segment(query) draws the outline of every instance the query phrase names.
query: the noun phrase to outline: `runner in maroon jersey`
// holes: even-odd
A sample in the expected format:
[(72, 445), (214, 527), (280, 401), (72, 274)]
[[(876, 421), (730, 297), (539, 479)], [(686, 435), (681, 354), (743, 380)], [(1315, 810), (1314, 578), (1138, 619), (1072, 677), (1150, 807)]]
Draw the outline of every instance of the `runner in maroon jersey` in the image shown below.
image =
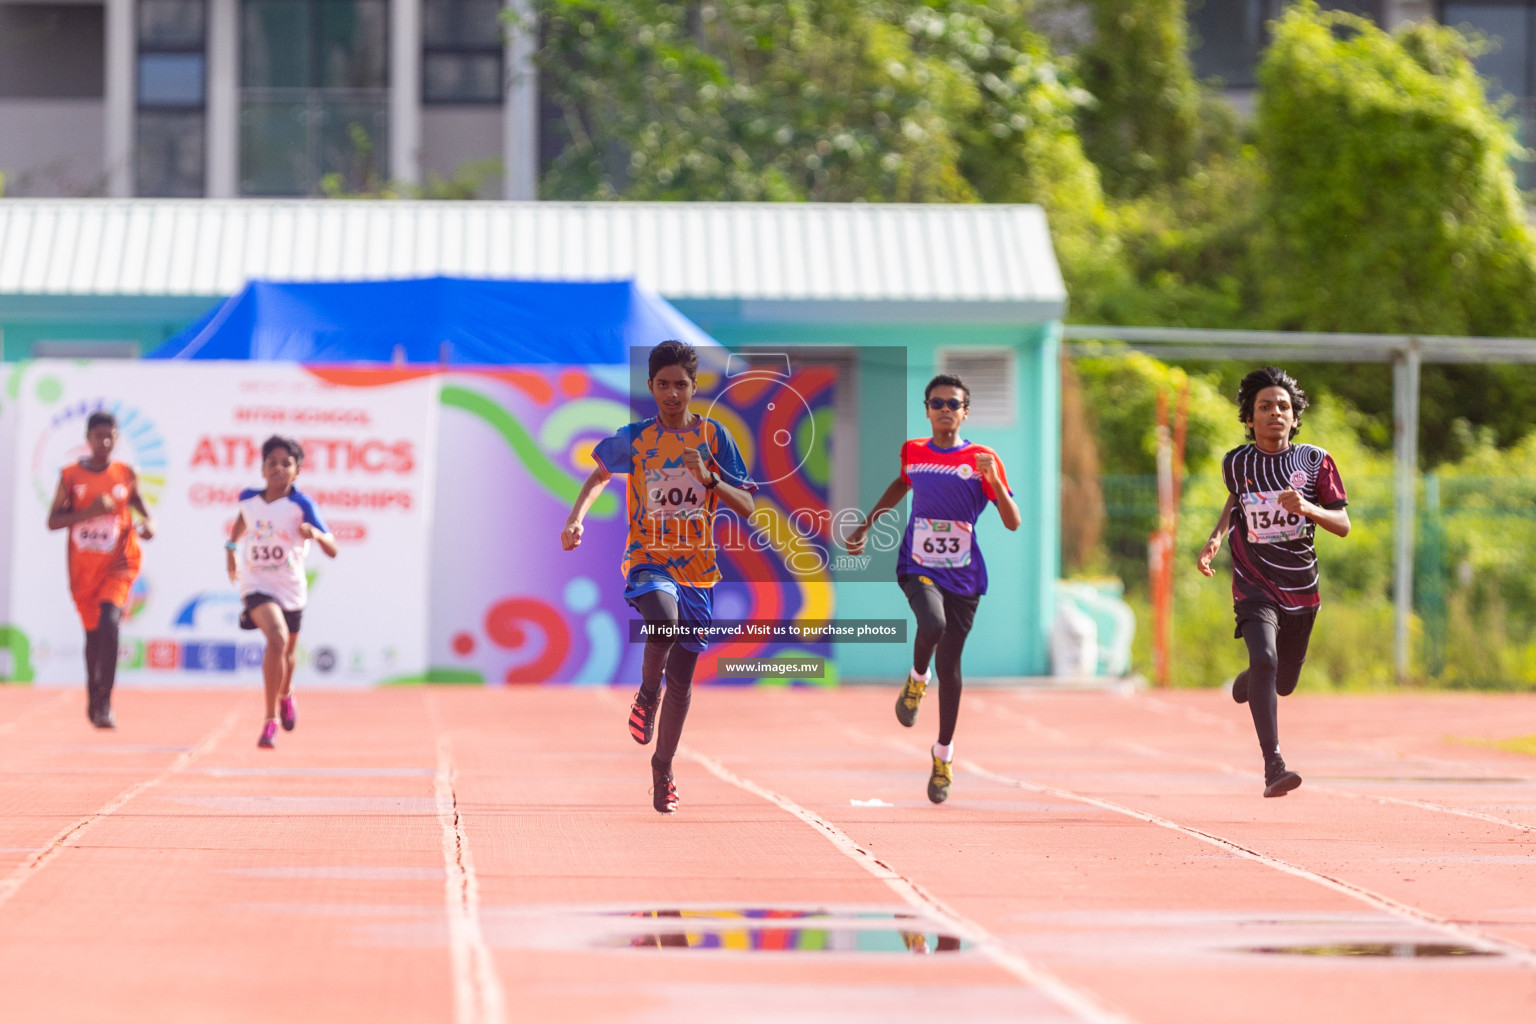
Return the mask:
[(1226, 453), (1222, 473), (1229, 495), (1215, 529), (1197, 558), (1203, 575), (1214, 576), (1211, 564), (1227, 531), (1232, 532), (1233, 594), (1237, 636), (1246, 642), (1250, 665), (1233, 681), (1233, 698), (1249, 706), (1265, 762), (1265, 797), (1279, 797), (1300, 785), (1302, 777), (1286, 768), (1278, 745), (1277, 696), (1289, 695), (1297, 685), (1320, 601), (1314, 536), (1317, 525), (1343, 538), (1350, 530), (1345, 490), (1332, 457), (1321, 447), (1294, 443), (1308, 399), (1293, 377), (1274, 366), (1248, 373), (1238, 390), (1239, 417), (1251, 442)]

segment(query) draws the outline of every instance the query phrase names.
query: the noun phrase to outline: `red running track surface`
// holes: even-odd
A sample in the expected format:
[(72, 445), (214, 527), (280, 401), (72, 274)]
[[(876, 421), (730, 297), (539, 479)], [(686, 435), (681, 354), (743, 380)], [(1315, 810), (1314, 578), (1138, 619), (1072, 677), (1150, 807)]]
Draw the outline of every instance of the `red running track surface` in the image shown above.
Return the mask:
[(79, 691), (0, 687), (0, 1021), (635, 1021), (1013, 1021), (1268, 1022), (1536, 1021), (1536, 759), (1453, 741), (1536, 733), (1536, 698), (1518, 696), (1290, 697), (1281, 703), (1283, 750), (1307, 782), (1285, 799), (1265, 800), (1247, 711), (1212, 691), (1128, 696), (973, 689), (962, 707), (953, 796), (941, 807), (923, 796), (937, 707), (925, 706), (912, 731), (893, 720), (894, 691), (704, 688), (696, 695), (676, 773), (683, 809), (669, 818), (650, 810), (648, 754), (626, 735), (627, 694), (597, 688), (413, 689), (301, 694), (299, 729), (260, 751), (257, 693), (130, 691), (118, 695), (116, 732), (92, 730)]

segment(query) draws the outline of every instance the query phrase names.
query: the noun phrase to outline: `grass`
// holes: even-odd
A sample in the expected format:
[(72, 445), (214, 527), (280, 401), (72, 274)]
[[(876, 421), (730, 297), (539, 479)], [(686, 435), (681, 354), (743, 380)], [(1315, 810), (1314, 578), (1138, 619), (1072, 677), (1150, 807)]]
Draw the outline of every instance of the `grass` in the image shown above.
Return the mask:
[(1529, 736), (1500, 739), (1465, 737), (1449, 737), (1449, 741), (1466, 745), (1491, 748), (1524, 755), (1536, 757), (1536, 735)]

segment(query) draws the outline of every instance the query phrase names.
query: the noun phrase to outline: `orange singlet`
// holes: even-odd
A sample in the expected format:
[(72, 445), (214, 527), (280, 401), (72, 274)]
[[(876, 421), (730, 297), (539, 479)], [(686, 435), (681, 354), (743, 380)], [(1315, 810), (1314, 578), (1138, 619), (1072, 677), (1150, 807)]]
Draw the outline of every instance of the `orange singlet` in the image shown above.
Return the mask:
[(132, 522), (129, 500), (134, 488), (134, 472), (124, 463), (111, 462), (105, 470), (94, 471), (79, 463), (64, 468), (62, 478), (68, 497), (65, 511), (88, 509), (102, 492), (109, 494), (115, 503), (112, 511), (77, 523), (69, 528), (67, 552), (71, 591), (86, 631), (93, 631), (99, 623), (101, 602), (123, 607), (140, 567), (141, 551)]

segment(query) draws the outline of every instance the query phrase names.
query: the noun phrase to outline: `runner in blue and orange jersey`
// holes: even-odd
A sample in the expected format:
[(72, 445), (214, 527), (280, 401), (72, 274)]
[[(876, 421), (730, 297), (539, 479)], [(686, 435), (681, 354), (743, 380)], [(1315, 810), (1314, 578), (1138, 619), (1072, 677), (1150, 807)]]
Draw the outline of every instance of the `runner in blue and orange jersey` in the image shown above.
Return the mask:
[[(85, 651), (89, 720), (99, 728), (115, 728), (115, 716), (111, 705), (119, 648), (119, 624), (141, 561), (139, 538), (148, 539), (154, 535), (154, 524), (140, 494), (134, 469), (111, 458), (118, 439), (118, 427), (113, 414), (99, 410), (88, 417), (86, 435), (91, 455), (62, 470), (47, 522), (49, 530), (68, 529), (67, 556), (71, 592), (86, 633)], [(135, 526), (132, 514), (136, 510), (141, 517)]]
[(1198, 557), (1199, 571), (1213, 577), (1211, 565), (1225, 535), (1231, 531), (1235, 635), (1246, 642), (1250, 665), (1234, 679), (1232, 694), (1236, 701), (1248, 703), (1265, 763), (1265, 797), (1279, 797), (1300, 785), (1301, 777), (1286, 767), (1278, 744), (1277, 697), (1291, 694), (1297, 685), (1320, 602), (1315, 535), (1317, 525), (1343, 538), (1350, 530), (1345, 489), (1331, 454), (1318, 446), (1294, 443), (1308, 399), (1293, 377), (1274, 366), (1250, 372), (1238, 386), (1239, 417), (1251, 442), (1228, 451), (1223, 459), (1223, 476), (1229, 495), (1216, 526)]
[(1021, 524), (1021, 513), (1009, 490), (1002, 461), (994, 449), (962, 439), (958, 430), (970, 412), (970, 390), (958, 376), (938, 375), (925, 388), (924, 407), (932, 428), (932, 437), (907, 440), (902, 447), (900, 473), (882, 495), (865, 521), (848, 536), (846, 544), (850, 554), (862, 554), (871, 524), (898, 505), (909, 489), (913, 492), (912, 514), (898, 552), (897, 579), (917, 620), (912, 666), (896, 702), (896, 716), (903, 726), (913, 726), (930, 677), (929, 664), (936, 651), (940, 687), (940, 723), (927, 790), (931, 802), (943, 803), (952, 783), (953, 742), (962, 691), (961, 660), (964, 644), (988, 581), (985, 563), (975, 536), (975, 524), (988, 505), (995, 503), (1004, 525), (1012, 532)]
[[(652, 630), (645, 644), (640, 688), (630, 710), (629, 729), (636, 742), (648, 744), (655, 730), (663, 676), (667, 694), (659, 712), (660, 732), (652, 759), (653, 805), (658, 812), (671, 813), (678, 807), (672, 764), (691, 700), (692, 678), (698, 655), (707, 645), (697, 634), (687, 635), (687, 627), (708, 626), (712, 620), (712, 589), (719, 580), (712, 521), (722, 505), (745, 517), (753, 512), (755, 490), (734, 439), (720, 423), (689, 410), (697, 385), (698, 356), (691, 346), (671, 339), (656, 346), (648, 356), (648, 389), (658, 405), (658, 415), (627, 425), (594, 447), (596, 466), (579, 493), (561, 536), (562, 548), (572, 550), (582, 542), (583, 519), (613, 474), (627, 474), (628, 539), (621, 567), (626, 583), (625, 598)], [(680, 624), (685, 630), (680, 639), (672, 639)]]

